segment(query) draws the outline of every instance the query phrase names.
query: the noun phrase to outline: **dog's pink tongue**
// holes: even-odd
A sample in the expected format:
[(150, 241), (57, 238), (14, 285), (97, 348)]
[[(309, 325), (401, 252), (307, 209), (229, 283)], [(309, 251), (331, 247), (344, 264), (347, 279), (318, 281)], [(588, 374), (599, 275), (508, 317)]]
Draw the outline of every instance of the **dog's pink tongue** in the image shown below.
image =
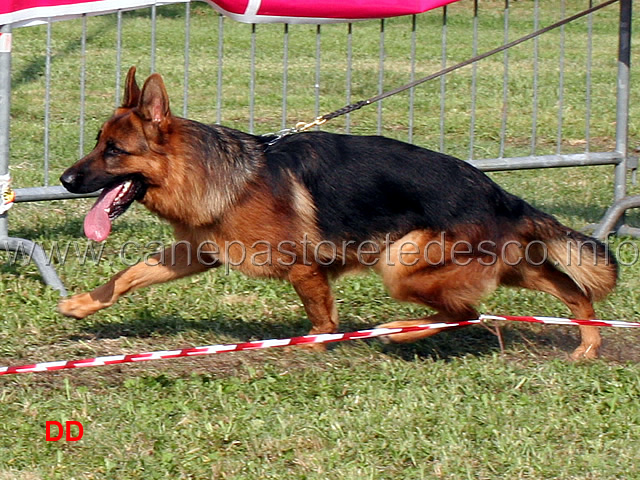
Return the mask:
[(97, 242), (101, 242), (107, 238), (111, 230), (111, 223), (107, 211), (114, 201), (121, 188), (121, 184), (111, 189), (103, 191), (91, 209), (86, 216), (84, 222), (84, 233), (88, 238)]

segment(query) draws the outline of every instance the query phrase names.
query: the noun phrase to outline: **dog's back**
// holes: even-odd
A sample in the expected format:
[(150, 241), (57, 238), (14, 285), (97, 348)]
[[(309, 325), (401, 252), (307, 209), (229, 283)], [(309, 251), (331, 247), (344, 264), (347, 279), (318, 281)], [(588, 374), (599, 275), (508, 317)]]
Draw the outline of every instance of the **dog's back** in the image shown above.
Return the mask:
[(384, 137), (367, 137), (311, 132), (285, 137), (267, 149), (267, 160), (272, 178), (277, 178), (280, 170), (291, 171), (300, 179), (312, 195), (318, 214), (318, 223), (325, 237), (334, 240), (345, 238), (364, 241), (389, 233), (401, 236), (415, 229), (446, 230), (483, 226), (488, 230), (495, 230), (504, 222), (512, 224), (533, 213), (533, 209), (522, 200), (506, 192), (482, 172), (468, 164), (453, 157)]

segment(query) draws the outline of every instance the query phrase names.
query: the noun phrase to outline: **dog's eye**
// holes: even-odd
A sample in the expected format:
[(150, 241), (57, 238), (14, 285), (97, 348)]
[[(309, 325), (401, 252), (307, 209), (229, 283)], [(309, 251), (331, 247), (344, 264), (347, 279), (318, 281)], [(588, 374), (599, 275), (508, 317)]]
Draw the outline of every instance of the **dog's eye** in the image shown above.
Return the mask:
[(105, 155), (108, 156), (115, 156), (126, 155), (129, 153), (124, 150), (118, 147), (114, 144), (110, 142), (108, 142), (105, 151)]

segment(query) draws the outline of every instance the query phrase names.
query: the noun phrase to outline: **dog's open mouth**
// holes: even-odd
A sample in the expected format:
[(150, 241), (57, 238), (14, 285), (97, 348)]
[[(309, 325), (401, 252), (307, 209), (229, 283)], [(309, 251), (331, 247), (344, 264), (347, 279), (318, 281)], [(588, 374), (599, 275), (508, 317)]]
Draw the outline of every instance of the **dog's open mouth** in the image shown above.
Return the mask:
[(84, 231), (86, 236), (90, 239), (99, 242), (105, 240), (108, 236), (111, 230), (111, 222), (126, 211), (133, 202), (144, 195), (145, 186), (140, 180), (133, 178), (129, 178), (124, 181), (107, 186), (103, 190), (96, 202), (86, 216), (84, 222)]

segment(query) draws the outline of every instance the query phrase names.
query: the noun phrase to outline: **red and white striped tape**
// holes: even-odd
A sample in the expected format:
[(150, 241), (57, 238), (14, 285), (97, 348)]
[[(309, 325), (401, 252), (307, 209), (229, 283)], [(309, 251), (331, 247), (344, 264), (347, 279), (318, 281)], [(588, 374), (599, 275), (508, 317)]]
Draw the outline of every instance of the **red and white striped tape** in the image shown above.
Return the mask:
[(482, 321), (494, 320), (503, 321), (516, 321), (532, 323), (536, 323), (556, 325), (568, 325), (604, 327), (632, 328), (636, 328), (640, 327), (640, 322), (629, 322), (614, 320), (583, 320), (554, 317), (526, 316), (509, 316), (505, 315), (501, 316), (487, 315), (480, 315), (479, 318)]
[(184, 357), (189, 357), (241, 351), (310, 344), (320, 344), (359, 339), (365, 339), (400, 333), (405, 333), (433, 329), (443, 329), (469, 326), (487, 321), (516, 321), (557, 325), (569, 325), (605, 327), (636, 328), (640, 327), (640, 323), (636, 322), (597, 320), (584, 320), (550, 317), (524, 316), (505, 316), (481, 315), (478, 319), (452, 323), (436, 323), (400, 328), (378, 328), (345, 333), (310, 335), (281, 339), (275, 339), (255, 341), (236, 344), (223, 344), (188, 348), (179, 350), (149, 352), (136, 354), (106, 356), (70, 361), (58, 361), (19, 366), (0, 367), (0, 375), (40, 372), (128, 363)]

